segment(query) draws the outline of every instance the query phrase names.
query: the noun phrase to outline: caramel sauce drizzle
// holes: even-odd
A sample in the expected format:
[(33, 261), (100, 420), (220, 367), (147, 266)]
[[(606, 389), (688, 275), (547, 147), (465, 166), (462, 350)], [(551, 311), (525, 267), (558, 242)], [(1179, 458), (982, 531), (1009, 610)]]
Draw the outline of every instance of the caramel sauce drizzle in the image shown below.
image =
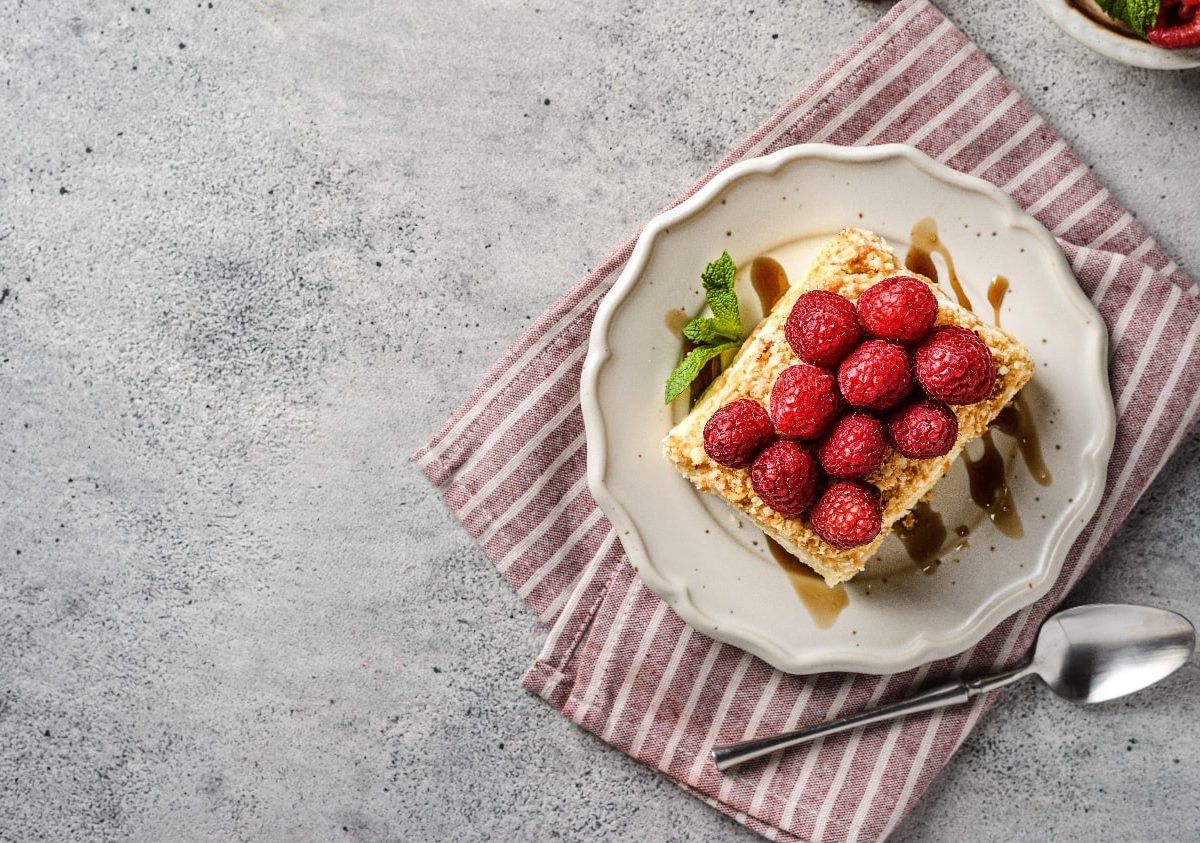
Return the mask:
[(918, 221), (911, 230), (911, 246), (905, 260), (905, 266), (910, 270), (926, 276), (935, 282), (939, 280), (938, 271), (932, 259), (933, 253), (941, 256), (946, 265), (948, 280), (960, 306), (973, 312), (973, 307), (962, 286), (956, 271), (951, 253), (939, 237), (936, 221), (928, 216)]
[(840, 585), (829, 587), (819, 575), (789, 552), (781, 545), (769, 536), (764, 536), (771, 554), (782, 570), (787, 574), (796, 594), (811, 616), (815, 625), (822, 630), (832, 626), (840, 613), (848, 604), (849, 600), (844, 586)]
[(937, 571), (938, 559), (946, 545), (948, 533), (942, 516), (927, 502), (921, 500), (911, 511), (908, 517), (896, 522), (893, 526), (894, 531), (902, 543), (911, 561), (925, 574), (933, 574)]
[(690, 344), (688, 340), (682, 337), (682, 329), (692, 320), (686, 311), (681, 308), (673, 308), (666, 311), (664, 318), (664, 322), (671, 335), (677, 339), (681, 338), (685, 346)]
[(1024, 534), (1023, 525), (1005, 476), (1005, 466), (992, 437), (992, 432), (990, 428), (982, 436), (984, 451), (979, 459), (973, 459), (963, 451), (963, 459), (968, 472), (970, 493), (973, 500), (988, 516), (1002, 533), (1012, 538), (1021, 538)]
[(989, 285), (987, 297), (992, 307), (994, 316), (994, 323), (997, 327), (1001, 327), (1001, 307), (1004, 299), (1009, 289), (1009, 282), (1006, 277), (998, 275), (994, 277)]
[(1053, 480), (1051, 472), (1046, 464), (1042, 453), (1039, 435), (1025, 397), (1023, 393), (1018, 392), (1012, 403), (1002, 409), (990, 426), (1003, 432), (1016, 440), (1026, 466), (1034, 480), (1041, 486), (1049, 486)]
[(762, 315), (765, 318), (789, 288), (789, 281), (784, 269), (777, 261), (769, 257), (761, 256), (754, 259), (751, 265), (751, 282), (760, 302)]

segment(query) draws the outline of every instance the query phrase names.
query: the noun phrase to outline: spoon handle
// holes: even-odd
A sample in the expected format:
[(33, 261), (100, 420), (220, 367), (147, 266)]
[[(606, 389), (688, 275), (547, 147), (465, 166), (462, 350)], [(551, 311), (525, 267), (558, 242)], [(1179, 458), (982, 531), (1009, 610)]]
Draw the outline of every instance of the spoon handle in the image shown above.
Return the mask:
[(968, 681), (961, 680), (925, 691), (905, 699), (807, 729), (715, 747), (711, 753), (717, 769), (723, 771), (753, 759), (807, 742), (845, 731), (882, 722), (907, 715), (964, 703), (976, 695), (998, 688), (1024, 677), (1028, 672), (1026, 667), (999, 675)]

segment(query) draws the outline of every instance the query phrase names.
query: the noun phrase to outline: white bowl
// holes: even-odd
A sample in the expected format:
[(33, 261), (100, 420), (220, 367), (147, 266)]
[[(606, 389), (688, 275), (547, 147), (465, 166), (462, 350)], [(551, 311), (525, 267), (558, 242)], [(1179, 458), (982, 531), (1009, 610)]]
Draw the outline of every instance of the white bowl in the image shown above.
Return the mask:
[[(1104, 323), (1080, 289), (1053, 237), (995, 186), (949, 169), (908, 146), (847, 147), (805, 144), (731, 166), (692, 198), (648, 223), (625, 270), (598, 309), (581, 383), (590, 488), (644, 582), (693, 627), (795, 674), (829, 670), (890, 673), (963, 651), (1009, 615), (1040, 598), (1054, 583), (1068, 550), (1099, 503), (1116, 422), (1107, 380), (1107, 334)], [(830, 628), (821, 628), (805, 610), (755, 528), (739, 522), (722, 500), (697, 492), (661, 455), (661, 441), (674, 422), (671, 408), (662, 404), (662, 385), (679, 358), (680, 344), (663, 323), (667, 309), (701, 310), (704, 303), (699, 278), (703, 266), (727, 248), (740, 266), (762, 253), (777, 257), (792, 278), (801, 278), (820, 244), (839, 229), (854, 224), (883, 234), (902, 255), (912, 223), (925, 215), (937, 218), (972, 300), (987, 309), (986, 286), (995, 273), (1009, 277), (1012, 290), (1003, 310), (1004, 325), (1031, 348), (1038, 372), (1026, 390), (1055, 482), (1038, 487), (1010, 452), (1008, 476), (1026, 528), (1022, 540), (1008, 539), (971, 503), (961, 462), (938, 484), (933, 501), (951, 529), (961, 524), (971, 527), (970, 545), (928, 578), (920, 573), (856, 579), (846, 586), (849, 602)], [(904, 551), (893, 536), (882, 547), (875, 571), (893, 566)], [(753, 294), (738, 290), (744, 308), (752, 309)], [(997, 443), (1012, 450), (1011, 440), (997, 434)]]
[(1200, 48), (1173, 50), (1155, 46), (1114, 25), (1092, 0), (1036, 0), (1042, 9), (1059, 28), (1076, 40), (1103, 56), (1131, 66), (1152, 69), (1184, 69), (1200, 67)]

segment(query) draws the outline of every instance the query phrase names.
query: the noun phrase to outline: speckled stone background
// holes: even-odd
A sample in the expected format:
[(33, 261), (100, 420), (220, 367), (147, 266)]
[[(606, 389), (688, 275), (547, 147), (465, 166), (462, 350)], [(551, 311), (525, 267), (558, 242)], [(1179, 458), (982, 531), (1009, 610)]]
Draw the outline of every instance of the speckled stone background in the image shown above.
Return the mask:
[[(543, 635), (407, 460), (530, 319), (884, 13), (885, 3), (673, 2), (648, 11), (614, 0), (451, 2), (30, 2), (0, 0), (0, 445), (0, 839), (750, 839), (750, 833), (569, 724), (516, 685)], [(1006, 695), (897, 835), (897, 840), (1194, 839), (1200, 832), (1200, 670), (1194, 662), (1153, 693), (1081, 711), (1029, 686)], [(944, 2), (945, 8), (1193, 274), (1200, 270), (1200, 73), (1150, 73), (1105, 62), (1050, 28), (1033, 5)], [(1200, 439), (1191, 435), (1075, 599), (1149, 602), (1200, 617)]]

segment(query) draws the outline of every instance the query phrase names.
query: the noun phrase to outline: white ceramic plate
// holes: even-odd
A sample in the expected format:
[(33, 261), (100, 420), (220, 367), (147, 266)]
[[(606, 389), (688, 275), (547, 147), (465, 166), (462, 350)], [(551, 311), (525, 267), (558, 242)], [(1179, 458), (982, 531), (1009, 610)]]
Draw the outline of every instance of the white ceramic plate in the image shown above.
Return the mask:
[[(1060, 250), (1047, 232), (996, 187), (940, 165), (913, 148), (897, 145), (857, 148), (804, 144), (730, 167), (690, 200), (649, 222), (625, 270), (599, 308), (581, 381), (590, 488), (645, 583), (700, 632), (745, 649), (783, 670), (796, 673), (836, 670), (876, 673), (899, 671), (965, 650), (1009, 615), (1042, 596), (1054, 582), (1069, 547), (1099, 503), (1116, 422), (1107, 380), (1107, 333), (1099, 316), (1079, 288)], [(977, 311), (989, 312), (985, 288), (996, 273), (1009, 277), (1012, 287), (1003, 309), (1003, 324), (1031, 348), (1038, 373), (1026, 389), (1054, 480), (1047, 488), (1034, 483), (1006, 435), (996, 434), (1026, 534), (1019, 540), (1006, 537), (970, 502), (961, 461), (939, 485), (932, 501), (950, 527), (969, 526), (969, 547), (949, 556), (933, 577), (902, 569), (903, 549), (891, 536), (866, 572), (846, 586), (850, 602), (830, 628), (818, 628), (769, 554), (758, 530), (739, 522), (721, 500), (697, 492), (661, 456), (661, 441), (672, 425), (672, 408), (662, 405), (662, 385), (680, 357), (680, 344), (664, 324), (665, 312), (678, 307), (695, 314), (705, 306), (699, 278), (703, 266), (727, 248), (741, 268), (761, 254), (777, 257), (793, 279), (801, 279), (822, 242), (844, 226), (855, 225), (881, 233), (902, 257), (912, 224), (925, 215), (937, 220)], [(755, 309), (747, 283), (738, 279), (743, 312)], [(744, 313), (751, 326), (760, 314)]]
[(1046, 14), (1066, 34), (1103, 56), (1128, 65), (1150, 69), (1184, 69), (1200, 67), (1200, 48), (1173, 50), (1157, 47), (1109, 24), (1107, 18), (1097, 5), (1091, 0), (1036, 0)]

